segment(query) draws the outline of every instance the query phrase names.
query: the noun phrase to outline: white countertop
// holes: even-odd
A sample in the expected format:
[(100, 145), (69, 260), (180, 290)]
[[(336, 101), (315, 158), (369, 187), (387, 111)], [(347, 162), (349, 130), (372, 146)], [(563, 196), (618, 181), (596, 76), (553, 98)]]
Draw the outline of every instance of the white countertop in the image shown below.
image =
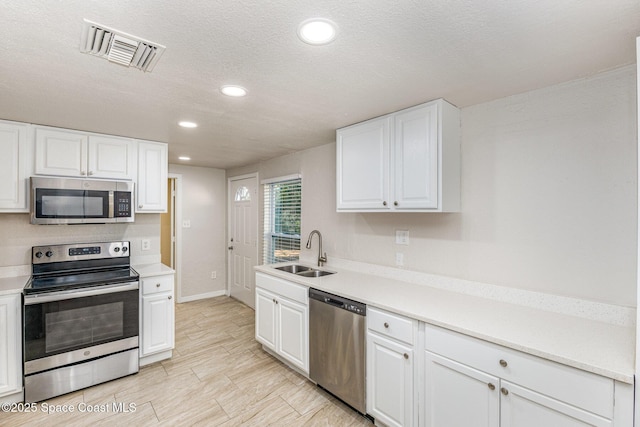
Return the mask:
[(4, 277), (0, 278), (0, 295), (4, 295), (22, 293), (23, 290), (30, 278), (30, 276), (26, 276)]
[(152, 263), (150, 264), (132, 265), (132, 267), (140, 276), (140, 278), (143, 278), (175, 273), (175, 270), (163, 264), (159, 263)]
[[(339, 295), (431, 324), (439, 326), (517, 350), (627, 383), (633, 383), (635, 346), (635, 328), (629, 327), (557, 313), (436, 288), (329, 266), (320, 269), (335, 271), (336, 274), (315, 278), (307, 278), (277, 270), (273, 267), (292, 263), (255, 267), (256, 271), (265, 273), (303, 285)], [(295, 263), (317, 268), (308, 263)]]

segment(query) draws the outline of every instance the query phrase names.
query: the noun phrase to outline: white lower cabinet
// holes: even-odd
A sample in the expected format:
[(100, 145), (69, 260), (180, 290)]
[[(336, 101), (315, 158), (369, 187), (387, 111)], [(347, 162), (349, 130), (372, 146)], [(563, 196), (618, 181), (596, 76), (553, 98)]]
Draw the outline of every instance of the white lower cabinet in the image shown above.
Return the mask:
[[(22, 332), (21, 311), (22, 307), (21, 294), (8, 295), (0, 296), (0, 402), (21, 400), (22, 396)], [(21, 394), (18, 398), (14, 398), (17, 394)]]
[(415, 411), (414, 378), (416, 374), (416, 369), (414, 345), (417, 340), (417, 321), (372, 307), (367, 307), (367, 356), (366, 360), (367, 368), (367, 413), (372, 416), (378, 421), (390, 426), (410, 426), (415, 425)]
[(457, 426), (496, 427), (500, 425), (499, 412), (499, 379), (493, 376), (426, 351), (425, 356), (425, 382), (423, 406), (423, 421), (422, 425), (426, 427)]
[(621, 391), (628, 390), (616, 396), (617, 383), (613, 380), (483, 341), (437, 327), (425, 325), (424, 380), (420, 417), (422, 427), (492, 426), (513, 427), (553, 426), (558, 427), (596, 426), (631, 426), (629, 415), (614, 407), (614, 401), (622, 408), (629, 406), (629, 387), (621, 387)]
[(174, 273), (165, 275), (149, 277), (141, 279), (141, 296), (140, 356), (140, 365), (151, 363), (171, 357), (174, 346), (175, 315), (174, 296)]
[(277, 278), (257, 273), (256, 278), (256, 293), (255, 336), (257, 341), (296, 368), (307, 375), (309, 371), (308, 310), (308, 291), (305, 287)]

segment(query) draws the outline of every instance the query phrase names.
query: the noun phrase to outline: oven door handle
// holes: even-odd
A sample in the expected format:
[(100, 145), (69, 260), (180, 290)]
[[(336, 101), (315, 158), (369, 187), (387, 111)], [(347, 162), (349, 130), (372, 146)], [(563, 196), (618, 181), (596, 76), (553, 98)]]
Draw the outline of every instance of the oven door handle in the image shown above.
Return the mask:
[(139, 281), (108, 285), (103, 285), (95, 287), (82, 289), (74, 289), (49, 293), (24, 295), (24, 305), (31, 305), (57, 301), (62, 300), (73, 299), (91, 296), (101, 295), (139, 289)]

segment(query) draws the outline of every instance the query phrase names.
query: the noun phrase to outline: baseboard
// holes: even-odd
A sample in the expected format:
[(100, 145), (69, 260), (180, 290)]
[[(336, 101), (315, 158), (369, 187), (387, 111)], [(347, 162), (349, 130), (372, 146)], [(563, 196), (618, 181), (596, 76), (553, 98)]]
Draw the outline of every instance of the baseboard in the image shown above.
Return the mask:
[(220, 290), (218, 291), (212, 292), (184, 297), (179, 297), (177, 302), (180, 303), (188, 302), (193, 301), (210, 298), (226, 295), (226, 290)]

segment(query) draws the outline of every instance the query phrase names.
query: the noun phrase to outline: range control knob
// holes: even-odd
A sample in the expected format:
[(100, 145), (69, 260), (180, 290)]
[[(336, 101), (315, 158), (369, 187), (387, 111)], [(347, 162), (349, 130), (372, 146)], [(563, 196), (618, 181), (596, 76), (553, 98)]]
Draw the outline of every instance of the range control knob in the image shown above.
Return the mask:
[(116, 253), (120, 252), (120, 247), (115, 247), (114, 250)]
[(122, 249), (123, 252), (127, 252), (128, 251), (128, 247), (126, 246), (125, 245)]
[(36, 252), (35, 256), (38, 258), (42, 258), (43, 254), (41, 251), (37, 251), (39, 252)]
[(48, 257), (52, 257), (53, 256), (53, 252), (49, 250), (50, 251), (47, 251), (45, 255)]

